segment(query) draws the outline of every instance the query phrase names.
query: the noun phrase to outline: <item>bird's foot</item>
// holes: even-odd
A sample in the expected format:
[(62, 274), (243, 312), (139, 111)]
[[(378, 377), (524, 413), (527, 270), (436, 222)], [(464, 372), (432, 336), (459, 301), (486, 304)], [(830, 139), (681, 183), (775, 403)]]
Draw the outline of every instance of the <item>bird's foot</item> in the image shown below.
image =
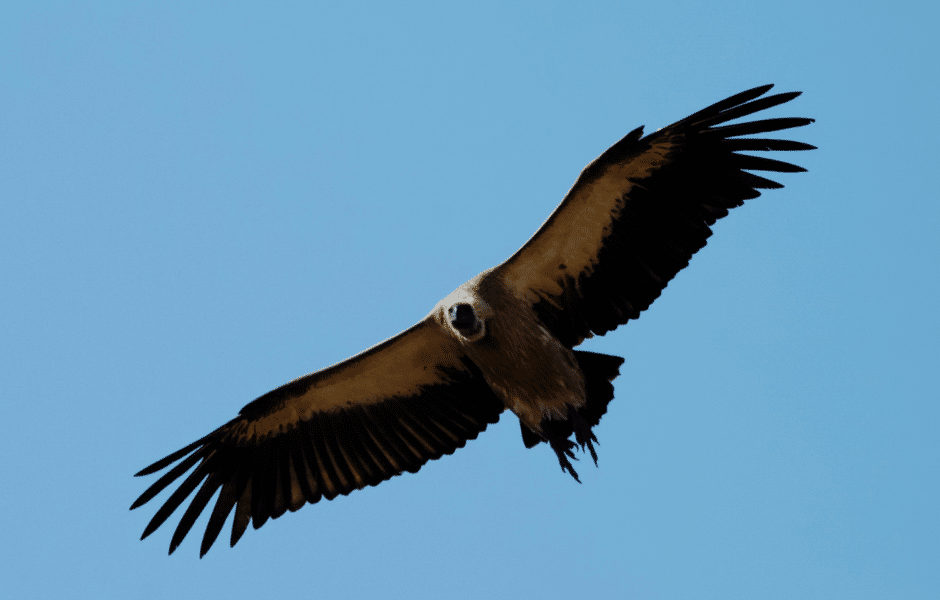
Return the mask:
[(566, 438), (548, 440), (558, 459), (563, 472), (567, 471), (578, 483), (581, 483), (577, 473), (568, 459), (578, 460), (573, 451), (576, 446), (575, 443)]
[(591, 428), (588, 424), (576, 411), (570, 421), (572, 425), (577, 443), (583, 452), (586, 445), (596, 466), (598, 459), (594, 444), (597, 440)]

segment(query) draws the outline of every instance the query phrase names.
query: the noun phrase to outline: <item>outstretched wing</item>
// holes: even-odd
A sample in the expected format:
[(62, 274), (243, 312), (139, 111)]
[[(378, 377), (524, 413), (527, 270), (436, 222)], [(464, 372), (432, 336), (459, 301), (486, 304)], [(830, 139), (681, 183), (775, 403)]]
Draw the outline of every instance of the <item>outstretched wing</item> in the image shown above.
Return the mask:
[(363, 353), (327, 369), (297, 379), (245, 405), (238, 417), (201, 439), (142, 470), (137, 475), (149, 475), (177, 463), (136, 500), (130, 509), (143, 505), (194, 467), (145, 528), (142, 539), (151, 534), (198, 488), (171, 538), (170, 554), (176, 549), (216, 491), (220, 490), (203, 537), (201, 556), (211, 547), (234, 507), (231, 546), (244, 534), (250, 519), (256, 529), (267, 521), (311, 503), (379, 483), (405, 471), (416, 472), (425, 462), (453, 452), (497, 420), (504, 407), (485, 382), (481, 373), (457, 345), (430, 316), (412, 328)]
[(738, 154), (742, 151), (809, 150), (815, 147), (795, 141), (738, 137), (803, 126), (814, 121), (806, 118), (782, 118), (723, 125), (727, 122), (791, 100), (801, 93), (793, 92), (759, 98), (773, 86), (767, 85), (732, 96), (642, 139), (642, 127), (632, 131), (585, 168), (566, 197), (540, 229), (518, 252), (497, 268), (506, 281), (530, 303), (545, 325), (566, 345), (573, 348), (593, 333), (601, 335), (636, 317), (652, 303), (671, 280), (706, 243), (716, 220), (727, 215), (729, 210), (760, 194), (759, 189), (783, 187), (777, 183), (746, 171), (804, 172), (802, 167), (767, 158)]

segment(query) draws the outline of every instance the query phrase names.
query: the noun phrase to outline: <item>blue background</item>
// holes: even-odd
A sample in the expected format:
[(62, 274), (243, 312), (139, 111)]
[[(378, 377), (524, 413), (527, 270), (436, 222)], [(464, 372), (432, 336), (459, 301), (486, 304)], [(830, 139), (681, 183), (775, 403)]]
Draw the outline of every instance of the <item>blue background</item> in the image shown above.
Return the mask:
[[(940, 494), (937, 150), (940, 65), (937, 9), (923, 2), (794, 2), (520, 3), (3, 3), (0, 13), (0, 393), (2, 401), (0, 595), (10, 598), (310, 597), (315, 598), (940, 598)], [(562, 474), (549, 448), (525, 450), (511, 414), (456, 454), (381, 485), (302, 510), (249, 532), (233, 551), (222, 541), (201, 561), (196, 558), (204, 516), (176, 554), (165, 557), (172, 526), (137, 541), (157, 504), (126, 510), (149, 482), (130, 475), (225, 422), (246, 402), (288, 380), (346, 358), (412, 325), (461, 282), (507, 258), (539, 227), (587, 163), (638, 124), (651, 132), (728, 95), (768, 82), (805, 95), (767, 116), (813, 116), (817, 123), (785, 135), (820, 147), (785, 157), (810, 169), (719, 222), (714, 238), (641, 319), (583, 347), (626, 357), (610, 411), (598, 428), (600, 469), (580, 462), (583, 486)]]

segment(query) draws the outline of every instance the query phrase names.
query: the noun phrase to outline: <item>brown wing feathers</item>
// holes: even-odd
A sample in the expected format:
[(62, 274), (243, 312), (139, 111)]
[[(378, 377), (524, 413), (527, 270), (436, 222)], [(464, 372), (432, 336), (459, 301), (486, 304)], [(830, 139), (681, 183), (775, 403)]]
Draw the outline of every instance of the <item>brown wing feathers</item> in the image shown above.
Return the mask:
[[(746, 200), (760, 195), (759, 189), (783, 187), (777, 183), (746, 171), (800, 172), (803, 168), (774, 159), (736, 154), (740, 151), (795, 150), (813, 149), (807, 144), (785, 140), (736, 138), (741, 135), (758, 134), (805, 125), (813, 120), (802, 118), (771, 119), (731, 125), (718, 125), (794, 99), (799, 91), (755, 99), (772, 87), (765, 86), (735, 95), (642, 139), (640, 129), (630, 133), (586, 168), (554, 215), (573, 213), (588, 193), (593, 204), (603, 201), (596, 190), (619, 178), (623, 184), (607, 198), (611, 223), (599, 240), (583, 239), (584, 244), (596, 243), (596, 253), (588, 263), (573, 265), (562, 257), (553, 264), (532, 268), (544, 251), (561, 232), (554, 231), (552, 217), (515, 257), (504, 263), (509, 270), (539, 272), (542, 281), (531, 277), (524, 283), (537, 294), (532, 308), (561, 342), (572, 348), (591, 335), (605, 333), (639, 316), (660, 294), (670, 280), (685, 267), (711, 234), (710, 225)], [(525, 254), (531, 244), (534, 252)]]
[[(182, 460), (139, 497), (132, 508), (143, 505), (195, 466), (193, 470), (164, 503), (147, 526), (142, 538), (151, 534), (197, 489), (171, 538), (170, 553), (176, 549), (215, 494), (220, 489), (203, 538), (200, 554), (205, 554), (217, 538), (230, 512), (235, 509), (230, 544), (234, 545), (247, 528), (250, 519), (256, 529), (268, 521), (304, 505), (377, 484), (403, 472), (416, 472), (424, 463), (455, 451), (498, 419), (504, 407), (486, 385), (476, 366), (464, 359), (471, 376), (464, 372), (449, 372), (446, 384), (426, 386), (418, 396), (392, 398), (376, 403), (323, 412), (285, 432), (258, 441), (239, 438), (248, 421), (244, 414), (206, 437), (137, 473), (147, 475)], [(242, 411), (256, 415), (265, 403), (263, 397)]]

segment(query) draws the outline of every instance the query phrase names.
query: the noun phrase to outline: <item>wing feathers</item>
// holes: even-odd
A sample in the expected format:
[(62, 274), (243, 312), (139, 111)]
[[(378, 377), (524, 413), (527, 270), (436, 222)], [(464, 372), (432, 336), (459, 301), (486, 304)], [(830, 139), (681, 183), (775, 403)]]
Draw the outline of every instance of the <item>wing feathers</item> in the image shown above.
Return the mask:
[(166, 502), (155, 514), (143, 532), (141, 539), (148, 537), (154, 531), (173, 513), (186, 498), (199, 484), (203, 478), (207, 475), (206, 462), (203, 462), (187, 477), (177, 490), (174, 491)]
[(205, 456), (207, 450), (203, 449), (187, 458), (182, 462), (164, 475), (148, 488), (135, 502), (131, 507), (132, 510), (144, 504), (154, 497), (184, 473)]
[(806, 172), (805, 168), (781, 161), (764, 157), (736, 154), (732, 154), (731, 163), (736, 169), (759, 170), (778, 172)]
[(272, 513), (273, 507), (273, 497), (276, 483), (275, 479), (276, 475), (274, 471), (277, 465), (276, 458), (272, 444), (269, 442), (262, 445), (259, 449), (259, 454), (254, 464), (252, 480), (251, 509), (252, 525), (254, 529), (260, 528), (267, 520)]
[(185, 447), (154, 463), (135, 474), (135, 477), (146, 476), (157, 472), (163, 469), (185, 456), (204, 443), (212, 434), (211, 434)]
[(559, 207), (533, 237), (517, 253), (495, 270), (530, 305), (542, 321), (567, 347), (574, 347), (593, 334), (603, 334), (636, 317), (657, 298), (673, 276), (688, 265), (692, 256), (705, 245), (711, 234), (710, 226), (746, 200), (760, 196), (759, 190), (778, 188), (782, 185), (750, 171), (799, 172), (805, 169), (776, 159), (737, 154), (741, 151), (768, 150), (806, 150), (814, 147), (800, 142), (737, 137), (798, 127), (813, 122), (804, 118), (775, 118), (732, 124), (725, 123), (792, 100), (800, 94), (793, 92), (759, 98), (772, 87), (762, 86), (725, 99), (642, 139), (636, 130), (612, 146), (585, 169)]
[(689, 116), (677, 123), (695, 123), (739, 105), (743, 105), (752, 100), (761, 96), (772, 88), (774, 84), (766, 84), (739, 93), (719, 102), (713, 104)]
[(742, 199), (749, 199), (758, 197), (761, 194), (756, 190), (761, 189), (779, 189), (784, 186), (776, 182), (751, 173), (742, 173), (737, 176), (738, 182), (742, 184), (742, 188), (740, 192)]
[(400, 470), (388, 457), (387, 453), (382, 449), (373, 431), (374, 427), (365, 415), (360, 412), (354, 412), (350, 415), (355, 421), (351, 426), (362, 432), (361, 435), (355, 436), (363, 462), (367, 464), (371, 472), (368, 484), (375, 485), (382, 481), (380, 473)]
[(718, 133), (724, 137), (731, 137), (761, 133), (765, 133), (807, 125), (813, 122), (813, 119), (801, 118), (774, 118), (713, 128), (710, 132)]
[(278, 518), (284, 514), (288, 509), (291, 496), (289, 467), (290, 455), (290, 442), (285, 440), (286, 443), (278, 445), (273, 473), (274, 475), (273, 496), (273, 500), (271, 508), (271, 518)]
[(730, 151), (791, 151), (812, 150), (817, 147), (805, 143), (788, 140), (782, 140), (751, 138), (735, 138), (733, 139), (726, 139), (721, 141), (722, 147)]
[[(232, 530), (230, 538), (230, 546), (233, 547), (246, 531), (251, 518), (252, 495), (253, 479), (249, 478), (241, 496), (239, 497), (233, 519)], [(201, 552), (201, 556), (205, 554), (211, 546), (210, 542)]]
[(371, 422), (371, 432), (375, 437), (381, 450), (383, 450), (386, 456), (396, 470), (414, 472), (414, 466), (404, 443), (391, 429), (387, 415), (381, 415), (381, 407), (377, 407), (366, 412), (366, 416)]
[(322, 483), (314, 473), (319, 473), (316, 462), (315, 453), (310, 436), (310, 431), (305, 428), (299, 429), (296, 454), (298, 464), (302, 466), (298, 482), (301, 487), (304, 496), (307, 502), (312, 504), (318, 502), (322, 496)]
[(170, 545), (170, 554), (177, 548), (196, 520), (217, 490), (222, 484), (226, 475), (219, 471), (210, 474), (205, 480), (184, 513), (172, 537)]
[(336, 416), (338, 420), (335, 425), (336, 445), (341, 463), (345, 464), (348, 471), (352, 487), (359, 490), (365, 487), (372, 478), (372, 470), (367, 466), (365, 458), (367, 454), (359, 440), (350, 426), (350, 416), (341, 414)]
[(700, 119), (687, 118), (679, 123), (692, 122), (696, 123), (700, 127), (713, 127), (718, 124), (746, 116), (787, 102), (801, 95), (801, 92), (788, 92), (769, 96), (748, 102), (747, 103), (714, 112), (714, 108), (708, 109), (713, 116)]
[(202, 542), (200, 550), (200, 556), (204, 555), (215, 541), (220, 533), (229, 514), (235, 505), (238, 497), (238, 490), (237, 479), (230, 481), (223, 485), (218, 498), (212, 510)]
[(331, 472), (335, 474), (336, 489), (341, 490), (348, 490), (359, 489), (355, 484), (348, 465), (345, 460), (336, 441), (335, 432), (332, 426), (336, 417), (323, 421), (324, 443), (327, 453), (327, 458), (331, 468)]
[[(133, 509), (147, 502), (194, 467), (149, 523), (143, 537), (153, 532), (195, 491), (173, 534), (169, 551), (173, 553), (218, 491), (200, 547), (201, 556), (213, 545), (233, 509), (231, 544), (238, 542), (250, 523), (257, 529), (271, 519), (323, 498), (330, 499), (385, 480), (406, 471), (416, 472), (425, 462), (449, 454), (498, 420), (504, 406), (489, 388), (478, 368), (458, 351), (430, 319), (395, 338), (351, 360), (293, 382), (249, 404), (237, 418), (210, 435), (145, 469), (148, 474), (178, 462), (133, 503)], [(321, 389), (328, 389), (330, 396), (323, 410), (314, 410)], [(393, 382), (384, 398), (375, 397), (385, 382)]]

